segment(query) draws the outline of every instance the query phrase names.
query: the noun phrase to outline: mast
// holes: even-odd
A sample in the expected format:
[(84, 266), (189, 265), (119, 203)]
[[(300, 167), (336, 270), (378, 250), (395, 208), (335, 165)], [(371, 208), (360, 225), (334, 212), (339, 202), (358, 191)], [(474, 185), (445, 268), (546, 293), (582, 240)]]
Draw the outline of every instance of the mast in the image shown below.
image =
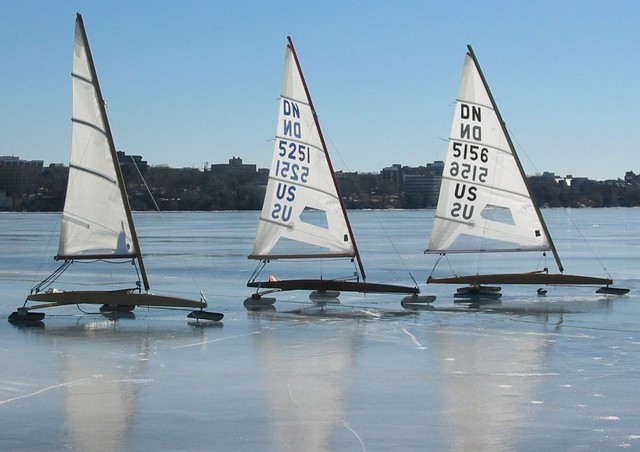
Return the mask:
[[(469, 55), (472, 59), (488, 95), (499, 122), (521, 175), (525, 186), (528, 192), (529, 196), (533, 199), (531, 195), (531, 190), (521, 162), (517, 154), (509, 133), (508, 132), (497, 105), (479, 64), (471, 45), (467, 45)], [(548, 239), (550, 248), (560, 272), (564, 272), (564, 269), (551, 236), (549, 232), (545, 221), (535, 199), (532, 203), (534, 207), (537, 216)]]
[(79, 25), (81, 30), (93, 82), (95, 86), (95, 92), (100, 111), (104, 124), (106, 136), (108, 141), (113, 164), (126, 214), (127, 220), (129, 223), (132, 237), (131, 238), (136, 250), (136, 254), (139, 264), (141, 276), (145, 290), (148, 291), (150, 286), (144, 264), (136, 230), (132, 215), (127, 193), (117, 155), (116, 150), (105, 107), (105, 103), (101, 91), (96, 70), (90, 48), (88, 39), (83, 22), (82, 17), (78, 12), (76, 20)]
[(366, 280), (366, 274), (364, 268), (354, 236), (350, 222), (343, 201), (339, 186), (327, 148), (314, 105), (307, 86), (306, 81), (299, 62), (291, 37), (287, 35), (288, 44), (293, 56), (311, 109), (316, 126), (326, 159), (336, 190), (341, 209), (345, 220), (349, 236), (353, 245), (356, 260), (363, 280)]

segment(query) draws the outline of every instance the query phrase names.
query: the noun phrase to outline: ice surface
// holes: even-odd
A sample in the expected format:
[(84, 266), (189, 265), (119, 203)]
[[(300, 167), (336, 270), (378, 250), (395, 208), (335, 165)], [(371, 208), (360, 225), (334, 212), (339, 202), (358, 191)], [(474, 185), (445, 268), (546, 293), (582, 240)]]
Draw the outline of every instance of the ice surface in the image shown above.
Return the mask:
[[(272, 309), (247, 311), (242, 302), (252, 291), (244, 286), (255, 262), (247, 260), (259, 212), (135, 214), (152, 288), (191, 297), (204, 290), (212, 310), (226, 314), (222, 323), (191, 322), (183, 311), (137, 308), (132, 316), (109, 320), (90, 307), (88, 315), (73, 307), (49, 309), (42, 325), (28, 328), (0, 322), (0, 449), (103, 450), (605, 450), (640, 447), (640, 414), (637, 408), (637, 371), (640, 366), (640, 269), (637, 256), (640, 209), (586, 210), (569, 212), (578, 224), (600, 225), (589, 239), (619, 286), (633, 289), (624, 297), (597, 296), (591, 288), (548, 288), (547, 297), (538, 297), (533, 286), (504, 287), (502, 301), (474, 308), (452, 303), (455, 286), (421, 286), (422, 292), (439, 296), (431, 310), (408, 311), (399, 306), (402, 296), (342, 294), (339, 302), (314, 307), (306, 293), (275, 294), (278, 300)], [(406, 283), (406, 265), (419, 282), (424, 281), (434, 262), (422, 253), (433, 211), (354, 212), (352, 219), (370, 281)], [(0, 216), (0, 249), (4, 250), (0, 276), (5, 317), (23, 302), (30, 286), (54, 267), (56, 215), (4, 214)], [(570, 273), (596, 273), (600, 270), (588, 247), (565, 230), (564, 212), (544, 210)], [(389, 230), (405, 265), (386, 243)], [(377, 232), (369, 225), (382, 222), (387, 232)]]

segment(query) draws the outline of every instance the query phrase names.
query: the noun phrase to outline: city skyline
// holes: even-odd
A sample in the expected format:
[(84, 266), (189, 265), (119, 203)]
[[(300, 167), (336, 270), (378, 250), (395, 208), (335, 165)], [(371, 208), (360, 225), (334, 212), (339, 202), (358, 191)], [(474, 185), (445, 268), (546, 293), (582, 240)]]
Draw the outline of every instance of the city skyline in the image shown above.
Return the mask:
[[(117, 150), (121, 166), (127, 162), (121, 159), (130, 157), (143, 166), (159, 168), (166, 167), (173, 169), (212, 171), (217, 168), (218, 170), (236, 164), (246, 167), (253, 167), (255, 172), (268, 171), (268, 166), (260, 166), (253, 162), (246, 161), (242, 156), (233, 155), (224, 162), (220, 161), (206, 161), (203, 165), (197, 166), (188, 166), (174, 167), (168, 164), (151, 162), (144, 155), (131, 153), (120, 150)], [(546, 176), (553, 176), (557, 179), (588, 179), (596, 181), (617, 180), (625, 180), (625, 177), (630, 173), (635, 176), (637, 169), (629, 167), (622, 174), (612, 178), (593, 178), (575, 173), (570, 173), (562, 174), (550, 169), (545, 169), (536, 173), (526, 174), (527, 177)], [(399, 162), (394, 162), (377, 169), (369, 171), (360, 171), (356, 168), (349, 171), (341, 170), (336, 172), (347, 173), (374, 174), (380, 174), (395, 167), (413, 169), (424, 168), (428, 168), (435, 164), (444, 163), (443, 159), (434, 161), (421, 163), (416, 165), (411, 165)], [(6, 160), (13, 160), (25, 163), (36, 163), (40, 162), (42, 168), (53, 166), (68, 166), (68, 162), (50, 162), (42, 158), (28, 159), (22, 159), (21, 156), (13, 155), (0, 155), (0, 165)]]
[(614, 3), (545, 1), (523, 5), (500, 1), (487, 5), (473, 3), (397, 2), (392, 4), (355, 1), (306, 4), (292, 1), (223, 3), (191, 1), (184, 4), (131, 2), (120, 5), (74, 1), (63, 4), (35, 0), (27, 2), (3, 2), (0, 6), (0, 48), (6, 68), (0, 92), (5, 108), (0, 109), (0, 155), (19, 155), (26, 159), (42, 158), (54, 162), (67, 162), (69, 146), (70, 79), (74, 13), (83, 13), (118, 149), (173, 167), (199, 167), (212, 160), (211, 149), (224, 149), (228, 155), (243, 155), (261, 167), (270, 166), (286, 36), (293, 36), (336, 170), (372, 172), (398, 161), (413, 167), (444, 158), (466, 44), (472, 43), (529, 175), (547, 170), (597, 179), (618, 178), (635, 165), (638, 136), (634, 109), (640, 99), (636, 89), (639, 64), (633, 56), (640, 45), (636, 23), (640, 15), (640, 5), (626, 0)]

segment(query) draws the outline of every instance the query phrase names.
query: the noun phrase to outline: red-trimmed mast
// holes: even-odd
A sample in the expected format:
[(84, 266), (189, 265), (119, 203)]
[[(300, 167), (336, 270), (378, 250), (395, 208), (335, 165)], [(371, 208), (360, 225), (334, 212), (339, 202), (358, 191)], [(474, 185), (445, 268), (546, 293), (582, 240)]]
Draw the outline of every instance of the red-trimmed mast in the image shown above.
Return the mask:
[(295, 50), (291, 37), (287, 35), (288, 45), (292, 53), (309, 103), (318, 132), (326, 159), (331, 173), (345, 221), (347, 226), (349, 236), (353, 245), (356, 260), (363, 280), (366, 280), (366, 276), (364, 268), (353, 233), (349, 219), (343, 201), (339, 186), (327, 148), (312, 100)]

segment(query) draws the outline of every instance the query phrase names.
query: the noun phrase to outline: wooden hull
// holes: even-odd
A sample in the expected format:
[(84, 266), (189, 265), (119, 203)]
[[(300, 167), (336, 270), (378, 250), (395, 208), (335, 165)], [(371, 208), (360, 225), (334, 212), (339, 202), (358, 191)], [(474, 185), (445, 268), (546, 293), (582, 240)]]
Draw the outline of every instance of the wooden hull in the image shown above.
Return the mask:
[(57, 292), (32, 294), (27, 297), (28, 301), (40, 302), (44, 304), (28, 307), (28, 309), (33, 309), (65, 305), (82, 304), (95, 304), (117, 306), (143, 306), (164, 307), (187, 308), (204, 308), (208, 305), (206, 302), (152, 294), (124, 291), (70, 291), (66, 292)]
[(258, 282), (254, 281), (246, 283), (248, 287), (253, 287), (263, 289), (277, 289), (282, 291), (301, 290), (331, 291), (350, 292), (373, 293), (392, 293), (415, 294), (419, 293), (419, 289), (415, 287), (402, 286), (385, 284), (352, 281), (336, 280), (298, 279), (300, 280), (287, 280)]
[(468, 284), (472, 285), (491, 284), (525, 284), (548, 285), (609, 285), (614, 282), (610, 279), (576, 275), (558, 274), (551, 274), (544, 272), (532, 272), (530, 273), (504, 274), (498, 274), (476, 275), (441, 278), (435, 278), (429, 277), (426, 283), (443, 284)]

